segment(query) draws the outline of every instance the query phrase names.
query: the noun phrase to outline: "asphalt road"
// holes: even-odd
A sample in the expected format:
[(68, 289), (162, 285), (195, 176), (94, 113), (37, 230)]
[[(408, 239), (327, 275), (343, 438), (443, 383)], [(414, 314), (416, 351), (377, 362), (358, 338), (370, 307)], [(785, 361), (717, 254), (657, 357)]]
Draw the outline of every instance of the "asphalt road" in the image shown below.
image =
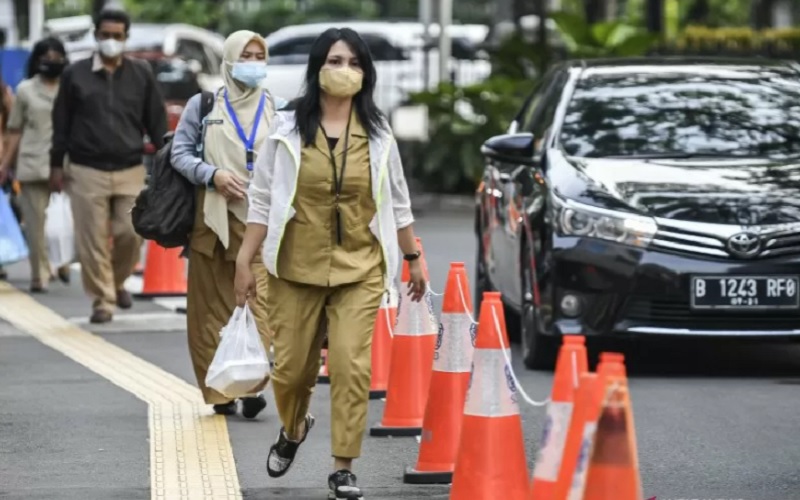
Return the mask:
[[(690, 339), (677, 342), (643, 343), (608, 347), (622, 348), (627, 356), (645, 498), (669, 499), (788, 500), (800, 497), (800, 344), (733, 344), (728, 342), (700, 343)], [(6, 324), (0, 323), (0, 457), (0, 499), (108, 500), (150, 498), (147, 409), (144, 403), (92, 372)], [(311, 408), (319, 422), (291, 472), (281, 480), (270, 480), (265, 472), (265, 455), (280, 426), (271, 404), (256, 422), (230, 417), (228, 425), (244, 498), (252, 499), (287, 498), (298, 500), (325, 498), (327, 475), (332, 467), (329, 445), (329, 387), (319, 386)], [(109, 341), (194, 384), (181, 318), (153, 303), (138, 302), (127, 321), (94, 331)], [(448, 487), (414, 488), (402, 484), (403, 469), (417, 460), (415, 439), (384, 439), (365, 437), (363, 459), (356, 463), (356, 472), (370, 499), (447, 499)], [(441, 293), (450, 261), (465, 261), (473, 280), (474, 242), (468, 213), (421, 214), (416, 228), (423, 241), (435, 291)], [(77, 282), (68, 289), (56, 284), (41, 302), (68, 318), (87, 316), (89, 305)], [(545, 410), (524, 405), (522, 411), (528, 457), (532, 464)], [(525, 371), (517, 361), (516, 372), (527, 392), (539, 400), (548, 394), (551, 381), (549, 373)], [(25, 288), (26, 265), (11, 267), (12, 283)], [(381, 419), (383, 402), (370, 402), (370, 425)]]

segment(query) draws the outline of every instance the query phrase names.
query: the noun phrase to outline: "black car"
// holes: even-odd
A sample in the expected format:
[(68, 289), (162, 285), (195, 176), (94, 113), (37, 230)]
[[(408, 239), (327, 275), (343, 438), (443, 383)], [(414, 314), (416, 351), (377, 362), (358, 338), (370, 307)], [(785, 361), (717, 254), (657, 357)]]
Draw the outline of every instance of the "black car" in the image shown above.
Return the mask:
[(483, 291), (496, 290), (503, 294), (509, 335), (521, 339), (526, 366), (533, 368), (551, 366), (562, 335), (637, 337), (676, 336), (785, 338), (800, 335), (799, 283), (800, 269), (800, 66), (793, 63), (763, 60), (649, 58), (634, 60), (573, 61), (554, 68), (542, 78), (505, 135), (489, 139), (481, 149), (487, 161), (483, 181), (476, 197), (477, 275), (477, 303)]

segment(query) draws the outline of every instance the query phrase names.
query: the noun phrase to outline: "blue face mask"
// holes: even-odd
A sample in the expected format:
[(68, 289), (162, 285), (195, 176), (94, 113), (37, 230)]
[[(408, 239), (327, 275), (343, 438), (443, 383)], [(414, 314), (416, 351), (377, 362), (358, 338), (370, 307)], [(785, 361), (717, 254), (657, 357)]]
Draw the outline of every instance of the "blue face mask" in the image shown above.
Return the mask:
[(237, 62), (233, 64), (232, 73), (232, 77), (246, 86), (252, 88), (258, 87), (266, 77), (267, 71), (267, 66), (265, 62), (261, 61), (247, 61), (245, 62)]

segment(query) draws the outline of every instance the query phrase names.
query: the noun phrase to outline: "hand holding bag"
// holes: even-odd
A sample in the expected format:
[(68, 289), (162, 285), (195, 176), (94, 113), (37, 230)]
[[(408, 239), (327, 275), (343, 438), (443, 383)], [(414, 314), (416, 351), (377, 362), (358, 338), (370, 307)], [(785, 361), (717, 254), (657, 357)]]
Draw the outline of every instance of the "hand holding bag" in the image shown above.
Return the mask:
[(236, 398), (252, 395), (255, 387), (259, 386), (270, 373), (270, 366), (268, 357), (257, 328), (254, 317), (247, 304), (236, 308), (229, 322), (220, 333), (221, 340), (208, 370), (205, 382), (208, 387), (230, 398)]

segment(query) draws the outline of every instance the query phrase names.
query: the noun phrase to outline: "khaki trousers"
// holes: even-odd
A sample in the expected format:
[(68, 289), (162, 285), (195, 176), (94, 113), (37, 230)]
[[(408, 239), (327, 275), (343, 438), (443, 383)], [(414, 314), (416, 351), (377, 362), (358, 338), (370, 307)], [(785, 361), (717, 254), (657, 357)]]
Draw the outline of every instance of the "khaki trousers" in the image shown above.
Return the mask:
[[(201, 390), (206, 404), (224, 404), (230, 402), (229, 398), (206, 386), (205, 378), (220, 341), (219, 333), (231, 318), (236, 306), (233, 284), (235, 276), (235, 262), (226, 259), (225, 250), (219, 241), (211, 258), (198, 251), (190, 251), (187, 290), (187, 325), (189, 350), (198, 386)], [(266, 311), (267, 291), (267, 271), (263, 263), (253, 263), (251, 267), (256, 280), (257, 300), (249, 305), (255, 317), (256, 324), (265, 348), (269, 353), (270, 338), (271, 334)], [(264, 381), (253, 389), (254, 395), (263, 390), (269, 380), (268, 376)]]
[(23, 182), (20, 194), (20, 206), (24, 223), (26, 239), (29, 247), (29, 258), (31, 270), (31, 282), (47, 287), (51, 274), (45, 234), (45, 216), (50, 198), (49, 182), (45, 181), (37, 182)]
[(331, 442), (332, 456), (340, 458), (356, 458), (360, 456), (363, 437), (365, 431), (371, 374), (371, 351), (374, 323), (384, 289), (383, 276), (371, 277), (362, 282), (334, 287), (320, 287), (295, 283), (269, 275), (268, 312), (273, 333), (273, 346), (275, 358), (272, 380), (277, 409), (288, 435), (297, 435), (297, 430), (307, 413), (320, 368), (321, 348), (326, 330), (328, 334), (329, 371), (331, 392)]
[[(130, 212), (136, 198), (144, 186), (146, 171), (143, 165), (117, 171), (109, 172), (71, 163), (65, 171), (73, 213), (77, 251), (84, 288), (93, 300), (93, 310), (115, 311), (117, 290), (122, 290), (125, 282), (131, 275), (140, 257), (141, 238), (134, 232)], [(111, 223), (111, 235), (113, 239), (113, 250), (109, 248), (109, 219)]]

